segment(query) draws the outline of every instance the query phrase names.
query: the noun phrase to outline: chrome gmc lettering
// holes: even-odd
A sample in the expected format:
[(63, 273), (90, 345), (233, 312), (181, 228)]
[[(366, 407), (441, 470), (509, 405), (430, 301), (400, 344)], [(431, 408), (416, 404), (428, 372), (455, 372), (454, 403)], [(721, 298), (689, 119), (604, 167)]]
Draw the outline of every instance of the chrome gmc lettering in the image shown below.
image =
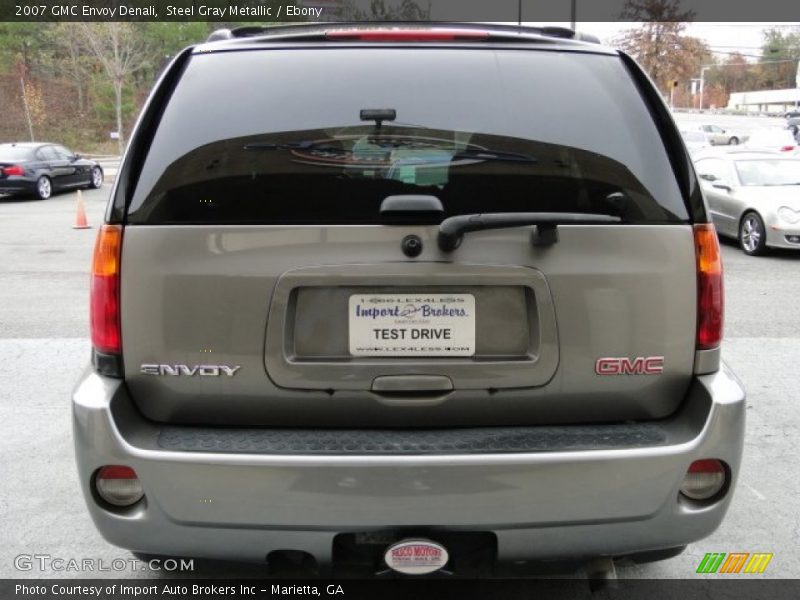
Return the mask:
[(652, 357), (636, 357), (632, 359), (625, 357), (608, 357), (597, 359), (595, 366), (595, 373), (599, 375), (654, 375), (663, 373), (664, 363), (664, 356), (654, 356)]

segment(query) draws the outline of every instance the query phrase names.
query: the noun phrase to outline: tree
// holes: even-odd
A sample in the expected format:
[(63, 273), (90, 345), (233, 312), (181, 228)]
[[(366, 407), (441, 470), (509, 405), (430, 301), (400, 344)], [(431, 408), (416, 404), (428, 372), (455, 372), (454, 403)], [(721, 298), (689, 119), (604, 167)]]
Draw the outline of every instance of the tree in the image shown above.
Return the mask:
[(41, 92), (38, 86), (21, 78), (21, 94), (25, 111), (26, 120), (28, 124), (31, 141), (35, 141), (34, 126), (39, 127), (45, 122), (46, 112)]
[(0, 23), (0, 59), (3, 65), (22, 65), (23, 72), (27, 75), (36, 70), (41, 65), (42, 59), (47, 53), (47, 42), (48, 32), (53, 24), (41, 23), (14, 22), (16, 23)]
[(707, 45), (699, 39), (684, 35), (686, 24), (695, 16), (692, 10), (679, 11), (679, 0), (626, 0), (621, 16), (623, 19), (643, 22), (640, 27), (628, 30), (614, 40), (615, 45), (632, 56), (650, 76), (662, 91), (667, 91), (669, 81), (677, 80), (688, 86), (690, 79), (699, 73), (701, 63), (711, 61), (712, 55)]
[(115, 100), (115, 111), (118, 139), (118, 145), (120, 154), (124, 151), (125, 138), (123, 128), (123, 92), (126, 85), (134, 74), (148, 66), (149, 62), (142, 36), (132, 23), (124, 22), (79, 22), (75, 24), (82, 33), (89, 49), (101, 65), (112, 84)]
[(755, 63), (748, 62), (742, 54), (735, 52), (729, 55), (724, 61), (718, 63), (720, 68), (708, 68), (705, 78), (704, 104), (713, 105), (726, 105), (728, 97), (731, 93), (757, 89), (758, 72)]
[(55, 50), (50, 57), (53, 63), (52, 72), (65, 76), (70, 79), (75, 89), (78, 102), (78, 113), (83, 114), (86, 110), (85, 90), (89, 83), (91, 77), (93, 62), (87, 52), (86, 43), (81, 31), (77, 28), (75, 23), (69, 22), (63, 22), (55, 25), (48, 31), (48, 38), (49, 42)]
[[(764, 40), (760, 62), (764, 64), (759, 65), (759, 89), (778, 89), (795, 87), (795, 76), (798, 63), (800, 59), (800, 31), (789, 32), (785, 33), (779, 29), (769, 29), (764, 34)], [(787, 61), (778, 63), (770, 61)]]
[(148, 87), (170, 60), (181, 50), (190, 45), (204, 42), (216, 24), (201, 22), (146, 22), (137, 24), (138, 32), (141, 37), (149, 63), (146, 68), (139, 71), (137, 76), (143, 86)]
[(431, 9), (429, 1), (426, 8), (421, 7), (419, 3), (413, 0), (403, 0), (399, 2), (388, 2), (384, 0), (370, 0), (369, 9), (365, 11), (358, 7), (354, 0), (346, 0), (338, 10), (337, 18), (342, 20), (365, 21), (414, 21), (429, 20)]

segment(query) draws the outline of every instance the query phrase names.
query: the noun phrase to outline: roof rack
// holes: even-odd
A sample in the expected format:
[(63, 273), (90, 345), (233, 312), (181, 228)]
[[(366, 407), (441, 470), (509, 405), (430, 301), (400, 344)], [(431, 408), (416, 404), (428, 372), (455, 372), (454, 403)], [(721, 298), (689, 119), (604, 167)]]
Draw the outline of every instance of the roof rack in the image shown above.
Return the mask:
[(467, 32), (486, 32), (488, 38), (505, 40), (524, 39), (534, 36), (580, 41), (599, 44), (599, 39), (595, 36), (563, 27), (544, 26), (538, 27), (506, 24), (446, 22), (397, 21), (373, 22), (355, 21), (351, 22), (299, 23), (272, 25), (251, 25), (228, 29), (219, 29), (211, 33), (207, 42), (258, 37), (262, 39), (325, 40), (328, 32), (340, 32), (348, 30), (378, 31), (403, 29), (428, 30), (444, 29)]

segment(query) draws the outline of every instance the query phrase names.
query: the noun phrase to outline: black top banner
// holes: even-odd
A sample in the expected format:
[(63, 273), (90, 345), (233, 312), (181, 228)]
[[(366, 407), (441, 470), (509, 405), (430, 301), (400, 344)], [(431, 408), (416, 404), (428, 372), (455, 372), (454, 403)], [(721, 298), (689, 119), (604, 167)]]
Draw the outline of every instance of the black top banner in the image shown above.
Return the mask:
[(698, 22), (792, 22), (800, 17), (797, 2), (790, 0), (617, 0), (383, 0), (164, 0), (4, 0), (0, 6), (0, 21), (23, 22), (68, 21), (110, 21), (129, 22), (152, 21), (257, 22), (348, 21), (383, 22), (391, 21), (534, 22), (693, 21)]

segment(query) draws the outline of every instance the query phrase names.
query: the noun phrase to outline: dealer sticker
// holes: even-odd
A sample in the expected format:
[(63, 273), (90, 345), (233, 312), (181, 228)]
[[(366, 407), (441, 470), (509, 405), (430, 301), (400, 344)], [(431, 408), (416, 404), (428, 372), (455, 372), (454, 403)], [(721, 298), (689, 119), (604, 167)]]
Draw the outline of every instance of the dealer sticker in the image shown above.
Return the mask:
[(354, 294), (349, 297), (349, 350), (352, 356), (374, 357), (471, 356), (475, 354), (475, 332), (476, 326), (475, 299), (472, 294)]
[(441, 545), (429, 540), (418, 539), (420, 540), (404, 540), (389, 547), (384, 555), (385, 562), (393, 570), (404, 574), (415, 575), (422, 575), (431, 573), (439, 570), (445, 566), (449, 558), (447, 550)]

